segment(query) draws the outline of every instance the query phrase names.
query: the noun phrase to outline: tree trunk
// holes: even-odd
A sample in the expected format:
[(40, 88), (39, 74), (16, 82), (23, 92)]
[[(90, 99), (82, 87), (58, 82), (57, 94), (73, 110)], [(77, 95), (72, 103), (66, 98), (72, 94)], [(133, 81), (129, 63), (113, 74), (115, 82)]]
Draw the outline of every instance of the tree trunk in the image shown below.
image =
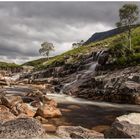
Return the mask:
[(128, 30), (128, 34), (129, 46), (130, 52), (132, 50), (131, 41), (131, 27), (129, 25)]

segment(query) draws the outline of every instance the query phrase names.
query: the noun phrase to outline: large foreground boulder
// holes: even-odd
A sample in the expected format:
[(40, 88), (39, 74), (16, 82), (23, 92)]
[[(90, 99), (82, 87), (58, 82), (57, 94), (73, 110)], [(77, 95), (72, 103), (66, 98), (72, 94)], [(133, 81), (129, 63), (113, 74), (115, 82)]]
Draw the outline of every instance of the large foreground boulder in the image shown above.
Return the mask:
[(30, 138), (39, 138), (44, 134), (44, 130), (39, 122), (34, 119), (30, 118), (17, 118), (17, 119), (5, 122), (6, 123), (0, 124), (0, 138), (4, 138), (5, 140), (5, 138), (12, 139)]
[(59, 126), (56, 132), (58, 136), (65, 139), (69, 139), (73, 138), (76, 139), (80, 138), (89, 139), (100, 138), (104, 138), (104, 135), (93, 130), (91, 130), (84, 128), (80, 126)]
[(108, 138), (140, 138), (140, 113), (129, 113), (131, 114), (121, 116), (116, 118), (116, 119), (112, 125), (112, 127), (105, 133), (105, 137)]

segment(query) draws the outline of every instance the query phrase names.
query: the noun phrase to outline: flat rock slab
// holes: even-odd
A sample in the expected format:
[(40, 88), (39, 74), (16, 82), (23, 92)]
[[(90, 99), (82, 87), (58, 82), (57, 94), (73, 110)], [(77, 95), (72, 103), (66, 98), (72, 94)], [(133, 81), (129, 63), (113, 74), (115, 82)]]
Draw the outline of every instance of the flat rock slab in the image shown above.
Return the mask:
[(112, 125), (112, 127), (105, 133), (105, 137), (108, 138), (140, 138), (140, 113), (129, 113), (131, 114), (121, 116), (116, 118), (116, 119)]
[(97, 131), (87, 129), (80, 126), (59, 126), (56, 132), (58, 136), (65, 139), (72, 139), (70, 138), (78, 139), (80, 138), (81, 139), (85, 138), (83, 139), (89, 139), (100, 138), (104, 138), (104, 135), (102, 133), (96, 132)]

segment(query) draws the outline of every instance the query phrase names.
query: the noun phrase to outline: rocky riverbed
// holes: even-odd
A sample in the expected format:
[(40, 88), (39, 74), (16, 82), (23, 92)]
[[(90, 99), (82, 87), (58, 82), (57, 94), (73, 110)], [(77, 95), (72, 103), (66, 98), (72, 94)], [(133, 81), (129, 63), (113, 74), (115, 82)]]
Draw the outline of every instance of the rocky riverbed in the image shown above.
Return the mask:
[[(40, 90), (42, 86), (35, 85), (29, 84), (31, 85), (18, 85), (10, 87), (5, 86), (1, 90), (1, 106), (0, 104), (1, 112), (0, 119), (2, 123), (1, 126), (2, 132), (0, 135), (1, 138), (103, 138), (107, 131), (111, 129), (112, 124), (118, 116), (126, 114), (133, 112), (140, 112), (140, 108), (139, 105), (116, 104), (112, 103), (92, 101), (84, 99), (72, 97), (72, 96), (61, 94), (51, 94), (47, 93), (46, 95)], [(27, 128), (31, 131), (27, 131), (26, 129)], [(5, 127), (4, 131), (2, 128)], [(83, 132), (81, 136), (81, 131)], [(24, 134), (20, 133), (24, 132)], [(14, 132), (17, 131), (17, 133)]]

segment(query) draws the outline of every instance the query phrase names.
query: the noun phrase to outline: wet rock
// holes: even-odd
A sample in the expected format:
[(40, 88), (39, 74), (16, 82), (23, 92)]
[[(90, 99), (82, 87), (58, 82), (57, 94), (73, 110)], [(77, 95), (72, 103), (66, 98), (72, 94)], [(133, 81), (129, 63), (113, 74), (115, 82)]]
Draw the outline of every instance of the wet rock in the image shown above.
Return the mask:
[(0, 121), (4, 122), (7, 121), (12, 120), (16, 118), (17, 117), (8, 110), (10, 109), (2, 105), (0, 105)]
[(95, 132), (97, 131), (87, 129), (80, 126), (59, 126), (56, 132), (58, 136), (62, 137), (60, 138), (69, 139), (73, 138), (77, 139), (79, 138), (82, 139), (80, 138), (89, 139), (100, 138), (104, 138), (104, 135), (101, 133)]
[(3, 122), (15, 119), (17, 117), (15, 115), (8, 111), (3, 111), (5, 112), (0, 112), (0, 122)]
[(10, 111), (9, 110), (9, 108), (5, 107), (7, 106), (1, 105), (0, 106), (0, 112)]
[(38, 108), (36, 112), (36, 116), (40, 116), (44, 118), (48, 118), (59, 117), (62, 115), (59, 109), (49, 105), (45, 104), (44, 105)]
[(47, 104), (53, 107), (57, 107), (57, 102), (55, 100), (51, 99), (50, 101), (46, 102)]
[(56, 131), (56, 127), (54, 125), (50, 124), (43, 124), (43, 128), (44, 128), (46, 132), (53, 133), (57, 132)]
[(37, 138), (41, 137), (44, 133), (44, 130), (39, 122), (32, 118), (17, 118), (17, 119), (5, 122), (6, 123), (0, 124), (0, 138), (9, 139), (19, 139), (23, 138), (21, 139), (30, 138)]
[(44, 124), (48, 123), (48, 120), (40, 116), (36, 116), (35, 119), (39, 120), (42, 124)]
[(29, 116), (25, 115), (27, 114), (22, 113), (18, 115), (17, 118), (29, 118)]
[(37, 97), (38, 98), (43, 96), (44, 95), (42, 91), (41, 93), (41, 91), (37, 89), (33, 89), (33, 90), (25, 95), (28, 97), (35, 97), (33, 98)]
[(30, 106), (25, 103), (21, 103), (23, 104), (18, 104), (16, 108), (17, 108), (18, 112), (23, 113), (30, 117), (33, 117), (34, 116), (36, 112), (34, 111), (33, 110)]
[(36, 101), (32, 101), (30, 105), (34, 107), (40, 107), (41, 106), (41, 102), (38, 100), (34, 100)]
[(108, 138), (140, 138), (140, 113), (129, 113), (131, 114), (121, 116), (116, 118), (116, 119), (112, 125), (112, 127), (105, 133), (105, 137)]
[(7, 83), (4, 79), (0, 79), (0, 85), (7, 85)]
[(105, 52), (106, 53), (101, 54), (98, 59), (98, 64), (105, 65), (108, 60), (109, 56), (109, 53)]
[(19, 103), (23, 103), (22, 98), (19, 96), (2, 96), (1, 99), (2, 104), (7, 107), (10, 108), (12, 108)]
[(25, 96), (23, 96), (22, 99), (24, 103), (29, 103), (34, 101), (34, 98)]
[(43, 104), (44, 102), (44, 104), (49, 101), (51, 100), (46, 96), (48, 95), (43, 95), (40, 99)]
[(128, 93), (134, 93), (135, 92), (136, 93), (140, 91), (140, 84), (137, 83), (132, 81), (127, 81), (123, 83), (120, 88), (121, 92)]
[(129, 76), (128, 79), (135, 82), (140, 83), (140, 75), (131, 75), (133, 76)]

